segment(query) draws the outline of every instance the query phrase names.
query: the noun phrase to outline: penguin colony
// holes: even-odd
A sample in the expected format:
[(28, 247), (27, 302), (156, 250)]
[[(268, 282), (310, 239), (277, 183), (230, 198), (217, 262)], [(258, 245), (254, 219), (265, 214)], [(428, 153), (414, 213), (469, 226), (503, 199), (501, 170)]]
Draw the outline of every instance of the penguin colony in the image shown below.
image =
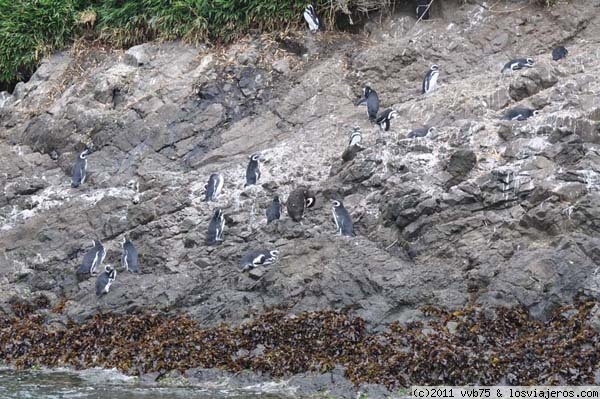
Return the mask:
[[(79, 277), (96, 276), (96, 296), (106, 295), (116, 278), (117, 272), (111, 265), (107, 265), (100, 271), (107, 252), (100, 240), (94, 239), (91, 248), (86, 252), (81, 263), (76, 272)], [(285, 203), (276, 195), (266, 210), (266, 223), (269, 224), (280, 219), (284, 205), (290, 219), (301, 224), (306, 210), (314, 206), (316, 201), (316, 195), (308, 188), (300, 185), (290, 193)], [(390, 130), (392, 120), (398, 117), (398, 112), (390, 107), (379, 113), (380, 101), (378, 93), (368, 85), (365, 85), (361, 96), (354, 105), (367, 104), (367, 118), (385, 132)], [(355, 237), (351, 213), (345, 208), (341, 198), (331, 199), (331, 211), (336, 234), (348, 237)], [(261, 265), (265, 266), (277, 262), (279, 258), (279, 250), (262, 248), (248, 251), (241, 257), (239, 268), (243, 272)], [(224, 241), (225, 219), (222, 208), (216, 207), (208, 225), (206, 245), (216, 245)], [(122, 243), (121, 265), (124, 271), (140, 273), (138, 252), (131, 240), (125, 236)], [(71, 176), (71, 188), (78, 188), (85, 183), (88, 163), (87, 157), (93, 152), (87, 146), (78, 156), (73, 165)], [(205, 187), (204, 202), (216, 202), (223, 189), (224, 179), (220, 173), (212, 173)], [(261, 153), (255, 153), (250, 155), (246, 170), (244, 187), (257, 185), (261, 175), (260, 167)], [(343, 163), (354, 159), (357, 153), (365, 149), (361, 146), (362, 134), (359, 127), (353, 127), (347, 147), (342, 156)], [(421, 94), (426, 95), (436, 89), (441, 66), (433, 63), (425, 73), (421, 87)], [(519, 106), (507, 110), (500, 119), (515, 121), (523, 121), (538, 114), (539, 111)], [(324, 24), (311, 3), (304, 10), (303, 16), (311, 33), (324, 29)], [(503, 66), (501, 73), (511, 72), (533, 67), (536, 63), (532, 57), (512, 59)], [(418, 21), (430, 19), (431, 0), (416, 0), (416, 16)], [(423, 137), (435, 133), (435, 127), (423, 126), (411, 130), (406, 137), (411, 139)], [(552, 49), (552, 60), (557, 61), (566, 57), (569, 52), (563, 45)], [(134, 203), (139, 203), (139, 193), (137, 199)]]

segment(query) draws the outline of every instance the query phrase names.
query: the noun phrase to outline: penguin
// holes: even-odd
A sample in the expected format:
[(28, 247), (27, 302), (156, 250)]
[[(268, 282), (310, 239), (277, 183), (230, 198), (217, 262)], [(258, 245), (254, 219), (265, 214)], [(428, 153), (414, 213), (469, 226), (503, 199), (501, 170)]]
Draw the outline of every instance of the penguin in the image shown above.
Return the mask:
[(367, 104), (367, 112), (370, 120), (375, 122), (379, 109), (379, 98), (377, 92), (372, 89), (368, 86), (365, 86), (363, 90), (363, 95), (356, 104), (357, 106), (366, 102)]
[(291, 192), (288, 197), (286, 204), (288, 214), (293, 221), (297, 222), (301, 222), (303, 216), (306, 209), (315, 206), (315, 197), (307, 188), (303, 187), (299, 187)]
[(528, 68), (533, 67), (535, 62), (533, 58), (518, 58), (510, 61), (505, 64), (501, 72), (502, 74), (507, 71), (513, 71), (522, 69), (526, 67)]
[(376, 122), (380, 127), (382, 129), (385, 131), (389, 131), (391, 123), (391, 120), (395, 118), (397, 116), (397, 112), (390, 108), (385, 110), (380, 114), (376, 120)]
[(533, 116), (538, 115), (539, 111), (524, 107), (520, 106), (513, 107), (515, 108), (507, 110), (501, 119), (506, 120), (510, 120), (523, 121)]
[(430, 18), (429, 13), (430, 4), (430, 0), (416, 0), (417, 5), (416, 10), (417, 19), (420, 20), (427, 20)]
[(428, 71), (425, 76), (422, 83), (422, 94), (426, 94), (430, 92), (436, 88), (439, 74), (439, 65), (433, 64)]
[(132, 241), (124, 237), (122, 244), (123, 253), (121, 259), (122, 265), (125, 270), (130, 271), (136, 273), (140, 272), (139, 268), (138, 253)]
[(259, 265), (268, 265), (273, 263), (277, 261), (279, 257), (279, 250), (270, 250), (260, 249), (258, 250), (253, 250), (246, 253), (241, 259), (240, 264), (240, 268), (242, 272), (253, 268)]
[(247, 167), (246, 174), (246, 180), (245, 187), (247, 186), (256, 184), (261, 175), (259, 162), (260, 154), (254, 154), (250, 156), (250, 160)]
[(336, 231), (338, 234), (351, 237), (356, 235), (353, 230), (353, 226), (350, 214), (344, 207), (342, 202), (338, 200), (332, 200), (332, 210), (334, 221), (336, 225)]
[(271, 205), (268, 207), (266, 211), (267, 223), (268, 224), (275, 220), (279, 220), (280, 219), (281, 211), (281, 204), (279, 198), (279, 196), (275, 196), (272, 201)]
[(323, 29), (323, 26), (320, 18), (316, 12), (313, 5), (309, 3), (304, 11), (303, 16), (309, 27), (309, 31), (313, 33)]
[(105, 249), (102, 244), (99, 240), (93, 240), (93, 247), (85, 254), (82, 262), (77, 271), (77, 274), (85, 274), (96, 275), (101, 266), (104, 259), (106, 255)]
[(208, 227), (207, 240), (207, 245), (213, 245), (219, 242), (223, 241), (223, 237), (225, 222), (223, 213), (220, 208), (216, 208), (210, 222)]
[(96, 295), (101, 296), (108, 293), (111, 285), (115, 281), (117, 272), (114, 268), (109, 265), (105, 265), (105, 272), (99, 274), (96, 280)]
[(568, 53), (568, 50), (563, 46), (556, 46), (552, 51), (552, 59), (555, 61), (557, 61), (561, 59), (566, 57)]
[(352, 133), (351, 133), (349, 142), (348, 147), (359, 146), (362, 140), (362, 135), (359, 127), (354, 127)]
[(215, 201), (220, 194), (223, 186), (223, 178), (219, 173), (214, 173), (210, 175), (208, 182), (205, 186), (206, 191), (205, 196), (204, 202)]
[(408, 133), (407, 138), (411, 138), (424, 137), (431, 133), (435, 132), (436, 129), (433, 127), (419, 127), (421, 128), (416, 128), (412, 130), (412, 131)]
[(86, 178), (87, 162), (87, 156), (92, 152), (87, 148), (82, 152), (80, 153), (74, 164), (72, 168), (72, 177), (71, 188), (77, 188), (84, 183)]
[(362, 135), (359, 127), (354, 127), (352, 132), (350, 138), (348, 146), (344, 151), (342, 155), (342, 159), (343, 163), (348, 162), (354, 159), (358, 153), (366, 149), (360, 145), (362, 139)]

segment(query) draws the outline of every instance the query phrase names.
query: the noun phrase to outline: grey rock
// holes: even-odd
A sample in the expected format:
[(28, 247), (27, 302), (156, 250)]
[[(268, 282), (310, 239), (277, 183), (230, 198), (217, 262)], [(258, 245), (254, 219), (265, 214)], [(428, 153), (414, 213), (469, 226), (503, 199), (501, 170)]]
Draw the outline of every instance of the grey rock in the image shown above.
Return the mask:
[[(257, 36), (217, 52), (176, 41), (146, 44), (129, 49), (125, 57), (118, 52), (93, 53), (84, 74), (69, 74), (75, 65), (67, 50), (47, 58), (29, 82), (18, 84), (0, 114), (0, 184), (0, 305), (16, 294), (27, 297), (40, 288), (67, 300), (64, 315), (80, 321), (106, 309), (123, 314), (142, 310), (186, 312), (206, 326), (240, 322), (271, 307), (285, 304), (292, 313), (349, 306), (373, 328), (384, 328), (388, 322), (421, 319), (420, 306), (433, 304), (452, 309), (473, 302), (488, 308), (519, 304), (541, 319), (582, 292), (597, 298), (600, 288), (596, 270), (599, 261), (600, 202), (598, 77), (600, 68), (594, 57), (599, 10), (585, 2), (571, 2), (554, 16), (527, 7), (518, 13), (492, 13), (474, 4), (442, 2), (438, 23), (418, 25), (408, 16), (390, 16), (387, 22), (369, 21), (372, 38), (358, 46), (344, 35), (326, 38), (301, 32), (278, 38), (280, 49), (272, 48), (272, 36)], [(109, 294), (98, 302), (88, 281), (78, 282), (73, 273), (92, 238), (100, 238), (108, 250), (105, 263), (118, 264), (122, 236), (131, 235), (139, 251), (142, 274), (120, 273)], [(317, 205), (307, 211), (300, 225), (284, 214), (278, 223), (266, 226), (265, 208), (275, 194), (285, 198), (300, 184), (316, 189)], [(389, 132), (380, 132), (351, 101), (367, 83), (399, 114)], [(237, 271), (237, 262), (246, 247), (277, 247), (283, 255), (277, 266), (258, 270), (250, 277)], [(344, 197), (360, 234), (352, 239), (336, 238), (328, 200), (333, 194)], [(93, 147), (86, 184), (78, 191), (69, 189), (69, 170), (76, 155), (86, 145)], [(223, 208), (227, 217), (224, 243), (208, 248), (203, 240), (213, 205)], [(536, 54), (536, 66), (503, 78), (491, 73), (510, 54)], [(496, 118), (518, 99), (543, 112), (517, 125)], [(243, 172), (249, 153), (263, 154), (261, 185), (243, 190)], [(441, 86), (431, 96), (419, 96), (419, 84), (430, 61), (442, 65)], [(223, 193), (215, 205), (202, 202), (206, 178), (217, 171), (224, 176)], [(362, 128), (364, 149), (342, 160), (350, 125)], [(569, 60), (551, 64), (545, 50), (560, 42), (573, 43)], [(438, 126), (437, 136), (403, 140), (411, 126)], [(525, 32), (534, 25), (539, 34)], [(516, 39), (514, 27), (524, 36)]]

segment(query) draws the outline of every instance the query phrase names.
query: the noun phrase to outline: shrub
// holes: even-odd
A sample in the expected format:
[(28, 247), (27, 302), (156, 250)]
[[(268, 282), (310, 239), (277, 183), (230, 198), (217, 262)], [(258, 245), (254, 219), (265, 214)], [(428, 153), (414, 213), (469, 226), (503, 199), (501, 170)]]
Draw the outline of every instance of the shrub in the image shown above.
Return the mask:
[(63, 47), (71, 37), (75, 10), (73, 1), (67, 0), (0, 0), (0, 84), (28, 78), (43, 56), (56, 49)]

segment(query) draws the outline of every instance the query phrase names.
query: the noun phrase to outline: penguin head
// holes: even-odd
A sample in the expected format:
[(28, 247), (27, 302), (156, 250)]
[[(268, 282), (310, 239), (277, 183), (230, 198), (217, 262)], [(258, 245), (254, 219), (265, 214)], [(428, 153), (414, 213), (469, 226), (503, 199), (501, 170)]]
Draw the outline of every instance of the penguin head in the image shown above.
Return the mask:
[(279, 250), (272, 250), (270, 251), (269, 252), (270, 256), (273, 258), (277, 259), (279, 256), (279, 252), (280, 254)]
[(427, 130), (427, 134), (433, 134), (436, 130), (436, 128), (434, 127), (429, 127)]
[(438, 71), (440, 69), (438, 65), (437, 64), (433, 64), (432, 66), (431, 64), (430, 70), (433, 71)]
[(80, 153), (79, 158), (82, 159), (86, 159), (86, 158), (90, 153), (91, 155), (91, 150), (88, 148), (87, 148), (82, 152)]
[(315, 196), (309, 189), (305, 189), (303, 195), (304, 193), (304, 202), (305, 208), (310, 208), (314, 206), (316, 201), (316, 197)]
[(342, 202), (338, 200), (332, 200), (332, 204), (333, 208), (337, 208), (342, 206)]
[(533, 58), (528, 58), (527, 57), (526, 62), (528, 66), (533, 66), (535, 62)]
[(222, 208), (216, 208), (214, 212), (213, 218), (216, 219), (221, 219), (223, 217), (223, 213), (221, 209)]
[(279, 196), (278, 195), (274, 196), (273, 201), (273, 202), (278, 203), (280, 202)]
[(536, 116), (541, 112), (539, 110), (534, 110), (532, 114), (534, 115), (532, 116)]
[(306, 7), (306, 11), (307, 10), (312, 13), (314, 14), (314, 8), (312, 4), (308, 4)]
[(93, 242), (94, 247), (102, 247), (102, 242), (101, 244), (100, 240), (94, 239)]
[(260, 154), (258, 153), (254, 153), (256, 154), (252, 154), (250, 157), (251, 160), (254, 161), (258, 162), (260, 159)]
[(366, 98), (374, 91), (369, 87), (371, 86), (365, 86), (363, 90), (363, 94), (364, 98)]
[(105, 272), (109, 274), (113, 272), (114, 270), (114, 268), (110, 265), (107, 264), (105, 267)]
[(391, 119), (389, 120), (396, 118), (398, 115), (397, 111), (393, 110), (388, 114), (388, 119)]

